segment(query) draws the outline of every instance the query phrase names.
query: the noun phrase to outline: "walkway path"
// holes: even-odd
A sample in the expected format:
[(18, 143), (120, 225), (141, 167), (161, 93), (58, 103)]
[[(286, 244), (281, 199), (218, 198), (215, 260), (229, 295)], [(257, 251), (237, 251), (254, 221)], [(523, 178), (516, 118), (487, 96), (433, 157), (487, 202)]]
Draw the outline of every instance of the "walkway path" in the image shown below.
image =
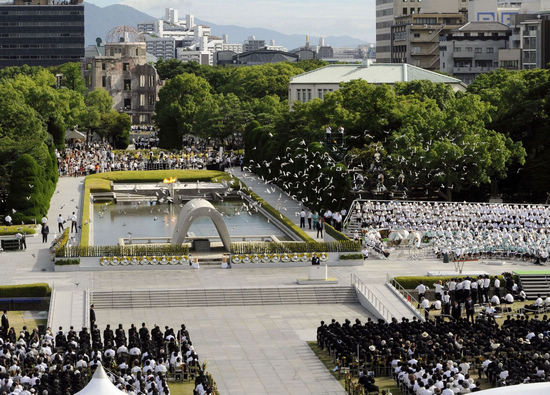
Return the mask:
[[(245, 171), (243, 172), (237, 167), (233, 167), (228, 170), (229, 173), (242, 180), (244, 184), (287, 218), (298, 226), (300, 225), (300, 219), (299, 214), (302, 208), (308, 209), (302, 203), (290, 196), (278, 186), (264, 181), (253, 173)], [(324, 232), (324, 237), (317, 239), (317, 231), (307, 229), (307, 220), (305, 232), (314, 239), (328, 241), (334, 241), (332, 237)]]
[(65, 331), (72, 326), (76, 328), (88, 327), (88, 308), (87, 304), (86, 291), (80, 288), (79, 285), (75, 285), (74, 289), (55, 289), (52, 295), (52, 299), (50, 303), (52, 310), (50, 313), (48, 326), (52, 328), (55, 332), (59, 326), (63, 327)]

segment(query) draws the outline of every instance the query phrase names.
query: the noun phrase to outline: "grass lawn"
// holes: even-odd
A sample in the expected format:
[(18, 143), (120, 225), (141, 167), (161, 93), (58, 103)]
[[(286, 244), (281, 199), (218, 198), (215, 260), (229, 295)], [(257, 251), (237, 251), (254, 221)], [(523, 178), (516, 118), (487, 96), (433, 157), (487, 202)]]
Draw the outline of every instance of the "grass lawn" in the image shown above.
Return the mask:
[[(338, 373), (333, 370), (335, 366), (332, 358), (325, 350), (321, 350), (315, 341), (306, 342), (312, 350), (333, 376), (341, 384), (344, 389), (345, 387), (345, 379), (343, 376), (340, 380), (338, 377)], [(375, 383), (379, 388), (380, 392), (383, 390), (389, 390), (394, 395), (401, 395), (401, 391), (400, 391), (392, 377), (375, 377)]]
[(48, 319), (37, 318), (36, 313), (39, 312), (19, 311), (8, 311), (8, 315), (10, 326), (14, 328), (17, 336), (24, 326), (26, 326), (28, 331), (30, 332), (39, 325), (46, 325)]
[(193, 395), (194, 386), (194, 382), (176, 383), (172, 382), (167, 384), (170, 390), (171, 395)]

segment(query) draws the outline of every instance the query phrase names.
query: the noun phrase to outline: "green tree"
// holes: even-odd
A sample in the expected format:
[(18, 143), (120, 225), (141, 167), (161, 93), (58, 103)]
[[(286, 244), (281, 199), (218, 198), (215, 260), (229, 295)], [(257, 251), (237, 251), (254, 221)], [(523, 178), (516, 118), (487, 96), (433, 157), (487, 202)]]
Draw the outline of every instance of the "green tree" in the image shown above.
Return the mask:
[(499, 69), (491, 73), (480, 75), (468, 88), (468, 92), (480, 95), (484, 101), (492, 104), (490, 114), (491, 118), (490, 127), (501, 132), (516, 142), (521, 142), (525, 148), (527, 154), (525, 164), (518, 164), (509, 168), (507, 180), (499, 183), (500, 188), (508, 198), (523, 201), (545, 201), (550, 190), (550, 135), (548, 131), (550, 127), (549, 111), (550, 107), (550, 70), (544, 69), (513, 71)]
[(106, 136), (114, 148), (119, 149), (126, 149), (129, 144), (129, 140), (131, 124), (131, 120), (129, 115), (125, 113), (119, 113), (113, 109), (109, 112), (104, 114), (102, 118), (102, 127), (106, 132)]
[(89, 92), (85, 99), (86, 110), (82, 114), (81, 120), (82, 124), (87, 131), (87, 139), (91, 133), (92, 135), (96, 133), (101, 137), (107, 137), (107, 132), (104, 126), (103, 121), (105, 114), (109, 114), (112, 108), (112, 98), (104, 88), (98, 88)]
[(159, 100), (156, 105), (156, 114), (155, 118), (159, 131), (159, 145), (163, 148), (181, 148), (182, 144), (182, 137), (186, 134), (200, 134), (201, 130), (196, 123), (199, 119), (205, 119), (199, 116), (201, 113), (201, 107), (210, 107), (212, 100), (209, 83), (204, 79), (191, 74), (182, 74), (175, 77), (167, 82), (163, 88), (159, 91)]

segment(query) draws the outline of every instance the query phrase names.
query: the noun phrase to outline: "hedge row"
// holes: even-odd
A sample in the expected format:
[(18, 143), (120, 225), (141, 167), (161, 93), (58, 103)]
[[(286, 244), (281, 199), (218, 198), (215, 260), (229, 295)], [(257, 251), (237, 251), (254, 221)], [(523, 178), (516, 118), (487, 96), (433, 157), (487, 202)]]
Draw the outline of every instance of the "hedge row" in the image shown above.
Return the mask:
[(237, 254), (292, 253), (317, 252), (337, 252), (360, 251), (361, 247), (360, 242), (348, 241), (322, 242), (312, 241), (314, 242), (290, 242), (278, 243), (272, 242), (240, 243), (231, 243), (231, 253)]
[(226, 173), (221, 171), (207, 170), (152, 170), (148, 171), (120, 171), (94, 174), (87, 177), (87, 179), (102, 179), (117, 182), (126, 182), (131, 183), (136, 182), (157, 182), (161, 181), (165, 178), (169, 178), (174, 177), (183, 182), (200, 181), (208, 182), (215, 178), (229, 179), (231, 177)]
[(91, 257), (114, 256), (146, 256), (169, 255), (185, 255), (189, 254), (189, 247), (186, 245), (165, 245), (152, 244), (148, 245), (106, 246), (68, 246), (55, 255), (58, 257)]
[(325, 232), (336, 240), (341, 241), (347, 241), (352, 240), (348, 237), (343, 233), (335, 229), (334, 227), (327, 223), (325, 223)]
[(363, 254), (361, 253), (352, 253), (348, 254), (341, 254), (339, 257), (340, 260), (362, 260), (363, 258)]
[(34, 283), (36, 284), (12, 285), (4, 286), (0, 286), (0, 297), (4, 298), (15, 297), (46, 297), (51, 295), (51, 289), (49, 285), (45, 283)]
[(90, 189), (94, 182), (90, 177), (92, 176), (87, 176), (84, 181), (83, 196), (82, 204), (81, 223), (80, 245), (83, 247), (87, 247), (89, 244), (89, 239), (90, 225), (89, 227), (90, 219)]
[(67, 244), (69, 239), (69, 234), (70, 228), (68, 227), (66, 228), (65, 228), (62, 234), (56, 240), (54, 245), (55, 251), (56, 256), (57, 256), (62, 253), (62, 252)]
[[(468, 276), (461, 275), (454, 276), (412, 276), (394, 277), (394, 280), (400, 284), (403, 288), (411, 290), (416, 288), (421, 282), (429, 288), (433, 289), (434, 284), (441, 280), (443, 284), (454, 278), (462, 279)], [(504, 276), (497, 276), (500, 280), (502, 285), (504, 285)], [(494, 281), (493, 278), (495, 276), (490, 276), (491, 280), (491, 287)], [(475, 276), (469, 276), (470, 277), (477, 277)]]
[(79, 265), (80, 263), (80, 259), (76, 258), (72, 258), (74, 259), (63, 259), (55, 261), (55, 265), (63, 266), (64, 265)]
[(32, 234), (36, 233), (36, 229), (35, 225), (12, 225), (10, 226), (4, 226), (0, 227), (0, 236), (13, 235), (18, 234), (16, 233)]

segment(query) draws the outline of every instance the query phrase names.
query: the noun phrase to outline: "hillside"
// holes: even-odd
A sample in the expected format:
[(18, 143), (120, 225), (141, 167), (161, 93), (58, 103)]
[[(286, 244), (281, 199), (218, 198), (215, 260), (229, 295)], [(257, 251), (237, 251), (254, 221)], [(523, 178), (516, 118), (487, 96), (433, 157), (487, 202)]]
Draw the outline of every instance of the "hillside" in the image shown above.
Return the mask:
[[(85, 39), (86, 45), (94, 45), (98, 36), (105, 42), (105, 37), (110, 30), (116, 26), (125, 25), (136, 27), (138, 23), (150, 21), (154, 20), (155, 18), (134, 8), (124, 5), (113, 5), (105, 7), (99, 7), (93, 4), (85, 3)], [(207, 25), (212, 28), (212, 34), (220, 37), (228, 33), (230, 42), (234, 42), (241, 43), (253, 34), (258, 39), (264, 39), (268, 44), (270, 40), (275, 40), (275, 45), (282, 45), (290, 49), (296, 48), (304, 45), (306, 34), (285, 34), (273, 30), (261, 28), (249, 28), (232, 25), (218, 25), (207, 21), (196, 19), (196, 23)], [(330, 36), (326, 38), (326, 44), (335, 47), (355, 47), (360, 44), (365, 43), (358, 39), (347, 36)], [(311, 36), (310, 41), (313, 46), (318, 44), (318, 37)]]

